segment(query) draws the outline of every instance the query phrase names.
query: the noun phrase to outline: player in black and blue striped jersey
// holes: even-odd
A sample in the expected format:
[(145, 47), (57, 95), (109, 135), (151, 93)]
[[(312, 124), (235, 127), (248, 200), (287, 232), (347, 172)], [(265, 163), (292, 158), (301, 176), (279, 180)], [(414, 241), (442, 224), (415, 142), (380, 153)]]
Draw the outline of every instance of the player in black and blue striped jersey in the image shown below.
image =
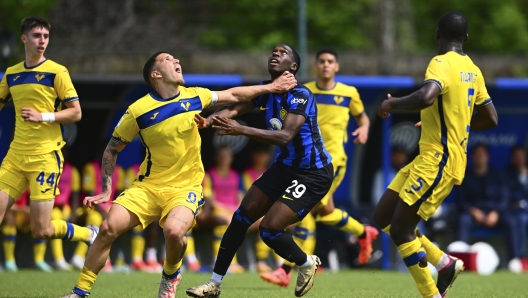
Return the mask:
[[(211, 127), (221, 130), (220, 135), (244, 135), (258, 141), (278, 146), (274, 164), (262, 176), (253, 183), (233, 217), (232, 221), (223, 237), (211, 280), (202, 285), (187, 289), (187, 295), (195, 297), (219, 297), (222, 280), (234, 255), (244, 240), (247, 230), (253, 222), (263, 217), (259, 228), (261, 239), (281, 257), (299, 266), (299, 272), (295, 292), (296, 297), (307, 293), (313, 285), (314, 276), (320, 261), (316, 255), (307, 255), (293, 240), (290, 234), (284, 232), (286, 227), (303, 219), (326, 194), (331, 186), (333, 178), (333, 167), (330, 154), (325, 149), (317, 120), (317, 107), (315, 97), (309, 89), (299, 84), (291, 90), (282, 94), (273, 93), (265, 96), (261, 96), (242, 104), (234, 104), (221, 108), (206, 119), (198, 115), (195, 118), (200, 128)], [(295, 74), (300, 67), (300, 58), (293, 48), (284, 43), (274, 48), (268, 60), (268, 71), (271, 76), (271, 81), (262, 82), (268, 84), (282, 75)], [(267, 129), (260, 129), (241, 125), (231, 119), (248, 112), (257, 107), (266, 121)]]

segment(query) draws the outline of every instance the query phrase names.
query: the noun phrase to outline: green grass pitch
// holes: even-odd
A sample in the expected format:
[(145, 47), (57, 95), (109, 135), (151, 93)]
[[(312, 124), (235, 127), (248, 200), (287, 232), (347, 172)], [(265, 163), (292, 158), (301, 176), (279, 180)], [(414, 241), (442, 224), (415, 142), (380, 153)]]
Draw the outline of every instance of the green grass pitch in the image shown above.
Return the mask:
[[(405, 273), (366, 270), (342, 271), (336, 274), (330, 273), (325, 273), (316, 276), (314, 287), (305, 297), (362, 297), (420, 297), (418, 292), (410, 275)], [(78, 276), (79, 272), (66, 272), (46, 273), (30, 270), (22, 270), (17, 273), (0, 273), (0, 297), (60, 297), (68, 293), (73, 286)], [(508, 272), (499, 272), (489, 276), (479, 276), (473, 273), (465, 273), (461, 275), (447, 296), (451, 298), (462, 297), (528, 297), (528, 276), (512, 274)], [(160, 275), (143, 273), (133, 273), (129, 274), (117, 273), (107, 274), (101, 273), (89, 297), (156, 297)], [(280, 288), (262, 281), (255, 272), (235, 275), (229, 275), (225, 277), (221, 297), (225, 298), (234, 297), (294, 297), (294, 285), (296, 273), (292, 276), (292, 282), (288, 288)], [(210, 274), (204, 274), (184, 273), (182, 282), (178, 289), (177, 297), (186, 297), (184, 289), (209, 280)]]

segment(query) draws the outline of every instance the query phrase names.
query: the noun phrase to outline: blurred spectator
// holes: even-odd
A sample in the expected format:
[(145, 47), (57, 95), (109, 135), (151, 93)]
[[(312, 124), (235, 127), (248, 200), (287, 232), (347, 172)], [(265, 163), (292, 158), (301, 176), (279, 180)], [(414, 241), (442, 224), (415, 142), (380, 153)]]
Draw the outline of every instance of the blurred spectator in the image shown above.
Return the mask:
[(518, 145), (512, 148), (510, 158), (510, 164), (506, 171), (506, 178), (508, 182), (511, 197), (510, 204), (510, 212), (519, 222), (515, 231), (517, 231), (517, 237), (519, 246), (518, 251), (523, 254), (520, 260), (524, 271), (528, 271), (528, 262), (525, 256), (526, 252), (526, 245), (528, 225), (528, 168), (526, 160), (526, 153), (524, 148)]
[[(403, 148), (398, 146), (393, 146), (391, 154), (391, 166), (389, 174), (389, 181), (393, 179), (396, 175), (398, 171), (408, 163), (409, 158), (406, 152)], [(386, 186), (384, 182), (384, 172), (382, 167), (375, 173), (373, 181), (371, 195), (371, 202), (375, 207), (386, 189)]]
[(472, 229), (478, 226), (489, 228), (497, 228), (503, 231), (507, 241), (509, 260), (520, 257), (514, 232), (516, 222), (513, 217), (507, 216), (507, 210), (509, 202), (509, 194), (507, 185), (503, 177), (499, 171), (489, 168), (489, 151), (487, 146), (483, 144), (476, 144), (472, 150), (471, 155), (473, 166), (467, 170), (464, 180), (457, 194), (457, 202), (459, 209), (458, 240), (469, 242)]

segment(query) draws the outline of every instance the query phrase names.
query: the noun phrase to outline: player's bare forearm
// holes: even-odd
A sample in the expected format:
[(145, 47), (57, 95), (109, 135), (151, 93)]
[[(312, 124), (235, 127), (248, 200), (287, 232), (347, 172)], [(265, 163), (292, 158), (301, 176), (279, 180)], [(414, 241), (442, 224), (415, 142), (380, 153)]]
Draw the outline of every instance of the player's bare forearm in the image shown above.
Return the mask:
[(492, 102), (484, 106), (475, 106), (476, 113), (472, 116), (470, 124), (471, 131), (485, 130), (496, 127), (498, 124), (498, 116), (495, 108)]
[(207, 118), (208, 120), (212, 120), (212, 118), (216, 116), (216, 117), (232, 119), (242, 115), (250, 111), (254, 108), (254, 106), (253, 102), (248, 101), (246, 102), (241, 102), (232, 104), (222, 107), (216, 111), (208, 117)]
[(398, 98), (391, 98), (390, 94), (388, 99), (382, 102), (381, 106), (378, 112), (379, 115), (383, 117), (388, 117), (386, 113), (393, 110), (397, 110), (418, 111), (427, 108), (432, 105), (440, 93), (441, 92), (440, 87), (434, 83), (426, 83), (418, 90), (410, 94), (410, 95)]
[(112, 137), (109, 142), (103, 154), (102, 162), (101, 166), (102, 176), (102, 189), (103, 193), (109, 192), (112, 188), (112, 177), (116, 163), (117, 157), (120, 151), (126, 146), (126, 142), (125, 142), (114, 137)]
[(365, 112), (364, 112), (359, 115), (360, 116), (354, 117), (354, 118), (359, 128), (360, 127), (364, 127), (367, 129), (368, 129), (370, 125), (370, 121), (368, 117)]
[(55, 117), (55, 122), (60, 123), (71, 123), (80, 121), (82, 116), (82, 113), (79, 101), (75, 100), (76, 101), (69, 102), (65, 104), (66, 108), (60, 111), (54, 113)]

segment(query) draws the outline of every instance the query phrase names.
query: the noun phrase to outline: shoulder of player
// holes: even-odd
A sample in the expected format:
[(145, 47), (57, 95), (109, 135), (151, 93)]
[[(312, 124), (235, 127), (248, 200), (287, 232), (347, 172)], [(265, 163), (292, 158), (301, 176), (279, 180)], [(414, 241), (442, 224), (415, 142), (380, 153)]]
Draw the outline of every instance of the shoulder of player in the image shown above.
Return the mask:
[(42, 67), (42, 71), (46, 72), (50, 72), (55, 73), (65, 72), (69, 74), (68, 70), (65, 66), (54, 61), (49, 59), (48, 59), (40, 66)]
[(302, 97), (306, 98), (313, 97), (313, 94), (311, 90), (304, 85), (299, 83), (291, 90), (287, 92), (293, 95), (291, 96), (298, 97)]
[(311, 81), (306, 83), (303, 85), (313, 92), (319, 90), (316, 84), (316, 81)]
[(24, 61), (21, 62), (16, 64), (12, 66), (8, 67), (7, 68), (5, 71), (5, 75), (16, 73), (18, 73), (25, 70), (24, 63)]
[(335, 88), (333, 89), (337, 91), (336, 92), (348, 94), (357, 94), (358, 92), (356, 87), (339, 82), (337, 82)]

